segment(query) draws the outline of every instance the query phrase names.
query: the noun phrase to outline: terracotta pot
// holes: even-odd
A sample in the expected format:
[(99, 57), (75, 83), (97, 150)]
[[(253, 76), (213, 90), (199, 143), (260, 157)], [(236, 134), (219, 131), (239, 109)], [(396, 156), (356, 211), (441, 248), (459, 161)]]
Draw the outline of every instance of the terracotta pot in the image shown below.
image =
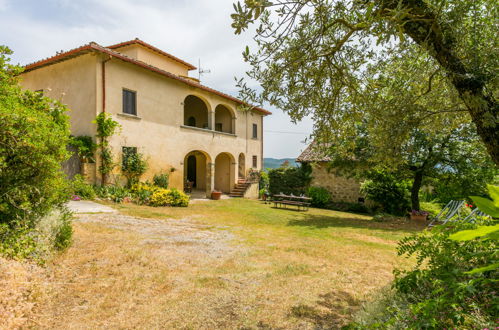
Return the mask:
[(213, 191), (211, 194), (211, 199), (216, 200), (220, 200), (222, 193), (223, 192), (217, 191)]
[(426, 222), (427, 220), (427, 215), (417, 215), (411, 214), (410, 217), (411, 221), (422, 222)]

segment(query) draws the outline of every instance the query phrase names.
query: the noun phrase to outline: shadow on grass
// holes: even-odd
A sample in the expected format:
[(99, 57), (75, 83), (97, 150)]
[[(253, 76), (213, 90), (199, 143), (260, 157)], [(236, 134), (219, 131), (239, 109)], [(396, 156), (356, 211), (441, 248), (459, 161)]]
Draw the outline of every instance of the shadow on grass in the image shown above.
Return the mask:
[(334, 216), (309, 214), (303, 213), (299, 219), (290, 220), (287, 224), (289, 226), (297, 226), (310, 227), (320, 229), (333, 227), (344, 228), (358, 228), (391, 231), (416, 231), (424, 229), (424, 226), (404, 219), (400, 219), (384, 222), (376, 222), (372, 220), (357, 218), (349, 218)]
[(302, 319), (312, 323), (317, 329), (339, 329), (350, 321), (352, 314), (356, 312), (361, 306), (361, 301), (355, 298), (347, 292), (339, 290), (335, 290), (319, 296), (319, 300), (313, 306), (302, 304), (291, 307), (290, 315), (296, 318)]

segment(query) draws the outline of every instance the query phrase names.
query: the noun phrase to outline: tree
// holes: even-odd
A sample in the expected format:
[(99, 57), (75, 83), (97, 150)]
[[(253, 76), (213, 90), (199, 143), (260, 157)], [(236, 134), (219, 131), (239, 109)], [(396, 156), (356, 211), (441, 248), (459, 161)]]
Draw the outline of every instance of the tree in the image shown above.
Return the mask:
[(61, 163), (69, 157), (66, 148), (69, 141), (69, 122), (65, 107), (57, 101), (44, 97), (41, 93), (21, 90), (18, 84), (17, 78), (22, 68), (10, 65), (8, 57), (12, 52), (4, 46), (0, 46), (0, 225), (6, 225), (12, 228), (18, 226), (32, 228), (40, 218), (48, 213), (55, 206), (60, 205), (67, 200), (65, 176), (61, 168)]
[[(259, 95), (241, 79), (238, 84), (241, 88), (241, 96), (253, 102), (267, 102), (285, 111), (296, 121), (311, 114), (315, 121), (317, 130), (330, 129), (332, 135), (348, 136), (354, 129), (355, 124), (371, 109), (357, 106), (365, 103), (366, 80), (370, 78), (370, 69), (395, 56), (411, 60), (412, 69), (425, 75), (427, 83), (418, 95), (432, 90), (432, 82), (436, 74), (442, 75), (452, 88), (450, 96), (457, 95), (476, 127), (477, 132), (495, 163), (499, 165), (499, 142), (497, 90), (497, 69), (499, 62), (497, 29), (495, 23), (498, 8), (493, 1), (480, 0), (445, 1), (441, 0), (282, 0), (245, 0), (244, 5), (234, 4), (233, 25), (236, 33), (240, 33), (253, 23), (259, 22), (254, 39), (259, 47), (255, 53), (250, 53), (248, 46), (242, 56), (253, 66), (248, 73), (249, 77), (257, 80), (264, 89)], [(443, 126), (438, 119), (439, 113), (452, 111), (452, 109), (442, 109), (433, 113), (435, 125)], [(394, 116), (402, 113), (403, 109), (387, 108), (387, 112)], [(415, 53), (420, 61), (412, 61)], [(463, 114), (460, 109), (455, 109), (457, 115)], [(428, 73), (426, 68), (437, 69)]]

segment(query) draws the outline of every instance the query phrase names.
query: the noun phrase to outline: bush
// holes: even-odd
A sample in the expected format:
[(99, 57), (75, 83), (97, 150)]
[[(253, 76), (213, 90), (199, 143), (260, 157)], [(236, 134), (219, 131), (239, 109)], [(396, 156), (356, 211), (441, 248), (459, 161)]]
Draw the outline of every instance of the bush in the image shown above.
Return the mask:
[(32, 259), (42, 263), (53, 253), (54, 249), (58, 250), (62, 250), (68, 247), (71, 243), (72, 233), (71, 214), (66, 208), (57, 208), (39, 220), (34, 228), (30, 228), (24, 224), (20, 223), (14, 226), (9, 226), (6, 224), (0, 224), (0, 254), (9, 258), (20, 259)]
[(432, 202), (421, 202), (421, 210), (429, 213), (430, 217), (435, 217), (439, 214), (442, 209), (442, 205), (438, 203)]
[(79, 136), (75, 137), (71, 136), (69, 144), (77, 149), (77, 152), (81, 162), (90, 163), (95, 163), (95, 153), (97, 148), (97, 144), (93, 140), (91, 136)]
[(124, 152), (122, 162), (122, 171), (124, 175), (127, 179), (127, 184), (129, 188), (134, 184), (138, 182), (140, 178), (146, 171), (148, 167), (147, 161), (146, 161), (141, 153), (139, 153), (134, 149), (125, 149), (128, 150)]
[(382, 170), (373, 170), (367, 176), (367, 180), (364, 181), (361, 186), (361, 191), (366, 197), (368, 199), (380, 205), (385, 213), (386, 212), (396, 215), (404, 215), (410, 208), (409, 190), (410, 184), (406, 181), (397, 179), (394, 175)]
[(185, 193), (181, 192), (174, 188), (170, 189), (164, 189), (160, 188), (154, 191), (150, 198), (150, 205), (155, 207), (162, 206), (177, 206), (184, 207), (188, 206), (189, 202), (189, 197)]
[(261, 171), (260, 173), (259, 184), (259, 189), (268, 189), (269, 185), (269, 174), (266, 172), (265, 171)]
[(497, 261), (497, 242), (492, 239), (477, 239), (461, 242), (448, 239), (451, 234), (462, 230), (473, 229), (490, 221), (481, 220), (479, 224), (455, 222), (451, 225), (438, 226), (429, 231), (425, 231), (405, 238), (399, 243), (398, 254), (417, 261), (413, 270), (399, 270), (395, 272), (396, 277), (393, 287), (396, 293), (383, 302), (384, 297), (379, 300), (387, 307), (384, 312), (380, 309), (376, 312), (363, 318), (362, 324), (352, 325), (351, 328), (360, 329), (370, 328), (447, 329), (460, 328), (464, 329), (485, 328), (494, 328), (499, 314), (499, 309), (496, 303), (497, 295), (497, 279), (499, 275), (498, 269), (493, 269), (479, 273), (469, 273), (474, 269), (490, 265)]
[(307, 164), (301, 164), (301, 167), (292, 167), (272, 169), (268, 171), (269, 181), (269, 190), (271, 194), (277, 194), (281, 193), (299, 195), (305, 194), (312, 179), (311, 174), (311, 167)]
[(150, 203), (150, 199), (153, 193), (158, 190), (161, 189), (157, 186), (144, 183), (138, 183), (134, 185), (133, 185), (131, 189), (131, 193), (133, 194), (135, 202), (138, 204), (143, 205), (147, 205)]
[(155, 186), (162, 188), (167, 189), (169, 185), (169, 174), (167, 173), (160, 173), (162, 174), (158, 174), (154, 175), (153, 180)]
[(94, 189), (96, 193), (99, 198), (104, 199), (110, 200), (116, 203), (120, 203), (122, 202), (127, 198), (133, 198), (132, 194), (129, 189), (125, 187), (115, 186), (94, 186)]
[(2, 237), (12, 233), (25, 232), (35, 227), (40, 218), (48, 214), (55, 206), (63, 204), (67, 198), (68, 185), (60, 164), (67, 159), (69, 155), (66, 149), (69, 139), (69, 122), (66, 113), (67, 108), (58, 102), (45, 97), (40, 93), (22, 90), (17, 84), (17, 76), (21, 69), (8, 64), (7, 56), (11, 53), (6, 47), (0, 46), (0, 184), (0, 223), (9, 225), (8, 227), (2, 226)]
[(92, 185), (87, 184), (80, 174), (74, 176), (73, 180), (71, 182), (71, 194), (80, 197), (80, 198), (90, 200), (95, 199), (96, 195), (95, 191)]
[(329, 192), (326, 188), (320, 187), (310, 187), (307, 192), (307, 196), (311, 198), (312, 198), (311, 205), (315, 207), (323, 208), (329, 204), (331, 200), (331, 196)]

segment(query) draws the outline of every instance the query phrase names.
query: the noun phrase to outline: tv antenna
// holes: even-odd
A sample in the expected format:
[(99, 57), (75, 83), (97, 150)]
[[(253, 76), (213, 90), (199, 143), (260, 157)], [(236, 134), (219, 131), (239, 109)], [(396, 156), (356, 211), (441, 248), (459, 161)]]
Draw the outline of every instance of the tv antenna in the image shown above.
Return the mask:
[(201, 75), (208, 73), (211, 73), (211, 70), (207, 69), (203, 69), (201, 66), (201, 62), (199, 58), (198, 63), (198, 80), (201, 81)]

